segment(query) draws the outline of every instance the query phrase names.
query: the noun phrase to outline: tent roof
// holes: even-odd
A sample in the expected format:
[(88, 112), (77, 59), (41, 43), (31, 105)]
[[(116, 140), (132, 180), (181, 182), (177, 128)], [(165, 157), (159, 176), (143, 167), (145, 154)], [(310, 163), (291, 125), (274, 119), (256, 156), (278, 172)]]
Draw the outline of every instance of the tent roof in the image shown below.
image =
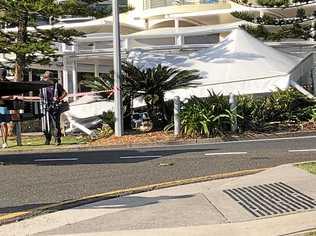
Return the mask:
[(279, 51), (266, 45), (262, 42), (241, 29), (236, 29), (231, 33), (221, 42), (211, 47), (186, 55), (151, 54), (137, 51), (132, 53), (130, 57), (137, 64), (144, 67), (152, 67), (159, 64), (178, 67), (184, 69), (195, 69), (199, 70), (203, 78), (197, 82), (201, 84), (196, 88), (181, 89), (171, 92), (172, 96), (178, 93), (182, 98), (195, 94), (199, 94), (202, 96), (207, 96), (207, 90), (212, 90), (226, 94), (232, 93), (237, 94), (247, 94), (271, 92), (277, 88), (284, 89), (289, 87), (290, 74), (300, 63), (303, 59)]
[[(236, 29), (224, 39), (224, 40), (213, 47), (205, 50), (201, 50), (195, 53), (191, 54), (191, 57), (194, 61), (197, 67), (202, 71), (212, 72), (212, 77), (208, 77), (214, 82), (224, 82), (244, 80), (278, 76), (287, 74), (298, 64), (301, 59), (299, 58), (279, 51), (266, 45), (243, 30), (239, 29)], [(210, 66), (207, 68), (203, 68), (206, 62)]]

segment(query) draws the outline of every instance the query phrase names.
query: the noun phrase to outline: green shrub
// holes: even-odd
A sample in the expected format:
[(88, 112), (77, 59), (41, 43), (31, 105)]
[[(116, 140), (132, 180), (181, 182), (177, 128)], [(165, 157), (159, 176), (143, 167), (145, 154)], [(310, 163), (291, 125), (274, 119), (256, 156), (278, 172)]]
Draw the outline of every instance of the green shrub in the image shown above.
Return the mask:
[(289, 4), (289, 0), (259, 0), (256, 2), (260, 5), (264, 6), (273, 7), (288, 6)]
[(308, 98), (294, 89), (289, 89), (285, 91), (277, 91), (265, 96), (237, 96), (237, 107), (236, 111), (231, 111), (229, 105), (227, 97), (210, 92), (210, 96), (206, 98), (193, 97), (185, 104), (183, 104), (180, 114), (183, 134), (194, 137), (201, 136), (215, 136), (231, 129), (231, 125), (237, 120), (238, 127), (240, 131), (252, 130), (257, 131), (265, 131), (275, 123), (299, 123), (303, 121), (316, 120), (316, 102)]
[(269, 25), (273, 25), (275, 22), (277, 20), (273, 17), (266, 15), (265, 14), (262, 18), (262, 19), (264, 23), (264, 24)]
[(102, 127), (97, 130), (98, 132), (97, 131), (97, 136), (95, 138), (97, 139), (110, 137), (114, 132), (114, 130), (107, 124), (103, 124)]
[(104, 112), (101, 118), (102, 118), (102, 125), (101, 127), (97, 129), (97, 135), (96, 137), (97, 139), (102, 138), (106, 138), (110, 136), (114, 133), (115, 121), (115, 117), (114, 112), (110, 111), (106, 112)]
[(102, 116), (102, 118), (103, 124), (107, 124), (110, 128), (114, 129), (115, 123), (115, 116), (114, 112), (110, 111), (106, 112), (104, 112)]
[(305, 39), (305, 40), (311, 37), (310, 35), (311, 31), (311, 25), (302, 25), (296, 22), (292, 26), (288, 28), (288, 37), (293, 38), (298, 38)]
[(191, 99), (185, 104), (184, 104), (180, 113), (180, 117), (182, 126), (182, 130), (183, 134), (194, 137), (201, 136), (215, 136), (221, 133), (230, 129), (232, 122), (235, 118), (233, 113), (229, 110), (228, 98), (222, 95), (218, 95), (210, 91), (210, 96), (206, 98), (191, 97)]
[(273, 92), (270, 96), (264, 97), (242, 96), (238, 96), (238, 104), (237, 113), (244, 118), (238, 121), (240, 126), (242, 130), (256, 130), (261, 131), (270, 122), (293, 122), (297, 123), (303, 121), (307, 121), (316, 118), (316, 110), (315, 101), (309, 99), (305, 96), (297, 91), (293, 89), (289, 89), (285, 91), (281, 91)]
[(238, 123), (239, 127), (242, 131), (249, 130), (255, 130), (264, 126), (264, 108), (263, 110), (264, 104), (264, 100), (253, 96), (247, 96), (238, 96), (237, 101), (237, 112), (241, 117), (242, 115), (243, 119), (238, 119)]
[(241, 28), (245, 30), (252, 35), (257, 38), (267, 39), (265, 38), (267, 37), (269, 33), (267, 29), (262, 25), (254, 26), (246, 25), (242, 25)]
[(296, 17), (300, 18), (301, 19), (305, 19), (306, 17), (306, 13), (304, 8), (298, 8), (297, 10)]
[(263, 39), (267, 41), (280, 41), (281, 39), (290, 38), (298, 38), (307, 40), (307, 39), (311, 37), (311, 25), (301, 25), (297, 23), (292, 24), (294, 25), (289, 26), (285, 26), (278, 29), (272, 32), (269, 32), (266, 27), (262, 25), (254, 26), (250, 26), (244, 25), (240, 27), (242, 28), (255, 37)]
[(254, 13), (250, 12), (232, 12), (231, 15), (235, 17), (246, 21), (253, 22), (255, 18), (255, 17)]

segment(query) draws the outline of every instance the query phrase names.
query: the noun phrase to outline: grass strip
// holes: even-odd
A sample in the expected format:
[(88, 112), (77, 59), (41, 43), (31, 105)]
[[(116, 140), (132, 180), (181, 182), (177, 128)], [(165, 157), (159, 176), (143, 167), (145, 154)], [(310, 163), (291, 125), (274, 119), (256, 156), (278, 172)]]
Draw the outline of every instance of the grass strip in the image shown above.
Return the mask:
[[(34, 149), (48, 148), (49, 146), (44, 144), (45, 140), (44, 136), (23, 136), (22, 138), (22, 142), (23, 146), (17, 146), (15, 137), (10, 137), (8, 141), (9, 148), (10, 150), (21, 151), (36, 150)], [(80, 136), (72, 136), (68, 136), (62, 137), (62, 146), (60, 147), (67, 145), (71, 145), (84, 144), (87, 142)], [(52, 145), (54, 142), (54, 140), (52, 140)]]
[[(298, 166), (298, 167), (307, 171), (313, 174), (316, 174), (316, 162), (307, 162), (309, 163), (304, 163), (296, 165)], [(314, 235), (316, 236), (316, 234)]]

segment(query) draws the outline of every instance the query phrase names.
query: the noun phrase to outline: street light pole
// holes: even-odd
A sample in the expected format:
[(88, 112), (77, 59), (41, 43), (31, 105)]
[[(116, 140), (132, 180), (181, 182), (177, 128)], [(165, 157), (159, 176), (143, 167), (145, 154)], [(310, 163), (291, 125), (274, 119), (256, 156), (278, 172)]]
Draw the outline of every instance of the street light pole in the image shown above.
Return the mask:
[(120, 32), (119, 11), (118, 0), (112, 0), (113, 30), (113, 54), (114, 76), (114, 100), (115, 122), (115, 136), (122, 136), (123, 134), (123, 125), (122, 102), (121, 79), (121, 53)]

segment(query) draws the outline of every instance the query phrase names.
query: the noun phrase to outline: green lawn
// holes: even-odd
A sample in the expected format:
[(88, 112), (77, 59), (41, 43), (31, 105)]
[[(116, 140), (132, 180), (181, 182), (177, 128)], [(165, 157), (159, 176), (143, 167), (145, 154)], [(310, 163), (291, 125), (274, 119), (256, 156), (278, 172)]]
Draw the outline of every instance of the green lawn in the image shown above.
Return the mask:
[(312, 232), (304, 234), (304, 236), (316, 236), (316, 231), (314, 232)]
[(9, 148), (7, 150), (23, 151), (39, 149), (46, 148), (62, 148), (69, 145), (85, 144), (86, 140), (81, 136), (68, 136), (62, 137), (62, 145), (58, 146), (58, 147), (54, 145), (54, 140), (52, 140), (52, 144), (50, 145), (44, 145), (45, 140), (43, 136), (22, 136), (22, 142), (23, 146), (17, 146), (15, 137), (10, 137), (8, 141)]
[[(311, 162), (307, 163), (299, 164), (298, 167), (303, 169), (313, 174), (316, 174), (316, 162)], [(316, 236), (316, 234), (314, 235)]]

